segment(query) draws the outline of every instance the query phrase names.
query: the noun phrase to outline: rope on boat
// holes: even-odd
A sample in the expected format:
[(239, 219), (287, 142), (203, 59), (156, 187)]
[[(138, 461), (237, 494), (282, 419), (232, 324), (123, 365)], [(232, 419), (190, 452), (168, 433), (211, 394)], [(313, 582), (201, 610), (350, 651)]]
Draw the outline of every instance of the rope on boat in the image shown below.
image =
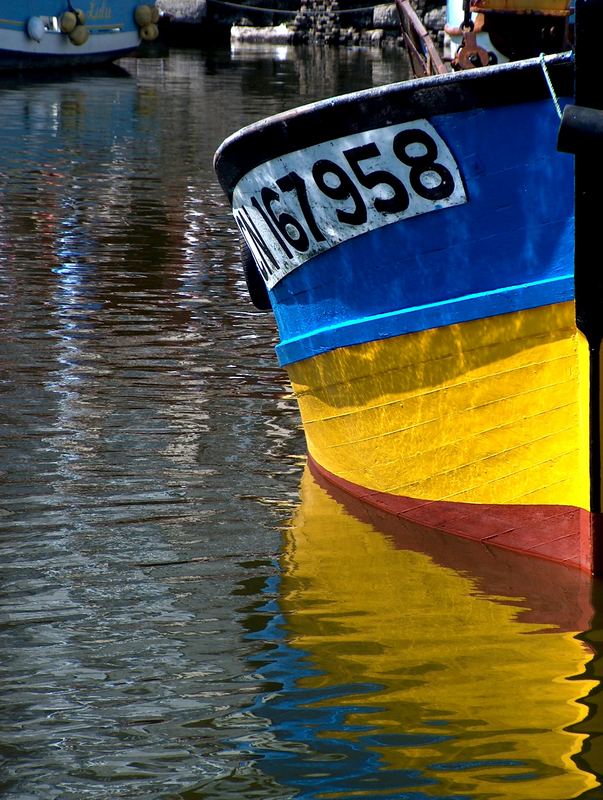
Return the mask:
[[(260, 7), (234, 2), (229, 2), (226, 0), (209, 0), (213, 3), (224, 6), (238, 8), (244, 11), (257, 11), (269, 13), (277, 13), (294, 16), (298, 14), (299, 10), (293, 11), (285, 9), (280, 9), (264, 7)], [(353, 13), (368, 11), (374, 11), (375, 5), (365, 7), (359, 7), (347, 9), (338, 9), (336, 13), (339, 15)], [(306, 13), (307, 15), (324, 13), (325, 12), (312, 11), (308, 10)]]
[(561, 121), (562, 118), (562, 114), (558, 98), (551, 80), (545, 60), (545, 54), (540, 52), (540, 62), (543, 72), (546, 81), (555, 107), (558, 116)]

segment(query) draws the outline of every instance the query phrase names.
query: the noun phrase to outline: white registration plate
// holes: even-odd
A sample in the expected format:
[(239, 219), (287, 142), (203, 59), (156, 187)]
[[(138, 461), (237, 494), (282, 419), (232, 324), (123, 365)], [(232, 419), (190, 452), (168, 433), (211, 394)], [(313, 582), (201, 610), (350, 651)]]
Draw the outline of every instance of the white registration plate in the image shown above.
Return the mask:
[(458, 166), (444, 141), (427, 120), (416, 121), (384, 127), (329, 141), (276, 158), (260, 165), (245, 175), (235, 187), (233, 198), (234, 218), (253, 254), (267, 286), (271, 288), (290, 272), (313, 256), (346, 240), (377, 228), (408, 218), (467, 202), (467, 198)]

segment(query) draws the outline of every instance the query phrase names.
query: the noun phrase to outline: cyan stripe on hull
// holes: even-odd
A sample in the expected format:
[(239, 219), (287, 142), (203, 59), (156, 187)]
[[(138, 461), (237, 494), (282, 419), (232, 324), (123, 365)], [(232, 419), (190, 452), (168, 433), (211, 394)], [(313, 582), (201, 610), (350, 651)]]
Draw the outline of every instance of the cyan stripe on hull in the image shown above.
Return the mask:
[(504, 313), (519, 311), (572, 300), (574, 287), (573, 276), (564, 276), (546, 281), (520, 286), (507, 287), (501, 290), (469, 296), (376, 316), (358, 319), (335, 326), (329, 326), (312, 332), (299, 338), (282, 341), (276, 348), (279, 363), (283, 366), (341, 347), (368, 342), (498, 315)]

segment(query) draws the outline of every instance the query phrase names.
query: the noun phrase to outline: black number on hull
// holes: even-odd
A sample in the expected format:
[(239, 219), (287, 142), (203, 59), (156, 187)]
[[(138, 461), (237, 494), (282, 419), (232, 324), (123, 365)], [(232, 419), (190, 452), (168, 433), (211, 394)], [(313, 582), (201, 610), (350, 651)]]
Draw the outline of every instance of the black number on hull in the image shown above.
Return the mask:
[[(315, 183), (323, 194), (334, 200), (344, 200), (351, 199), (354, 204), (354, 210), (336, 209), (336, 216), (340, 222), (352, 225), (362, 225), (368, 220), (367, 209), (360, 192), (354, 182), (342, 167), (330, 160), (322, 159), (315, 162), (312, 168), (312, 173)], [(337, 182), (333, 184), (327, 181), (327, 176), (334, 176)]]
[(385, 198), (377, 197), (373, 203), (375, 209), (381, 213), (402, 213), (408, 208), (410, 200), (409, 195), (403, 183), (396, 177), (387, 171), (383, 170), (375, 170), (368, 172), (364, 172), (359, 162), (378, 157), (382, 154), (375, 142), (370, 143), (344, 151), (343, 153), (359, 183), (366, 188), (373, 189), (382, 185), (388, 187), (391, 191), (391, 195)]
[[(444, 199), (451, 196), (455, 187), (453, 176), (445, 166), (435, 161), (438, 153), (436, 144), (429, 134), (419, 129), (411, 129), (398, 132), (393, 141), (393, 150), (397, 158), (403, 163), (410, 167), (409, 177), (412, 189), (421, 197), (433, 201)], [(424, 176), (436, 174), (439, 179), (439, 184), (432, 186), (426, 186), (423, 181)], [(414, 155), (408, 149), (413, 145), (419, 145), (425, 147), (425, 152)]]

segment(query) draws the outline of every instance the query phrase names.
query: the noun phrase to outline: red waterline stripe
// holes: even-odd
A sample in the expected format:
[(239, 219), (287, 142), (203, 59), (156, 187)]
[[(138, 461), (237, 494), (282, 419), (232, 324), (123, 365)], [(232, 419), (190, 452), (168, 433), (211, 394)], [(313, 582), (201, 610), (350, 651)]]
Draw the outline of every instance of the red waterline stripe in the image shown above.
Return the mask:
[(308, 456), (309, 466), (315, 477), (322, 477), (329, 484), (365, 504), (407, 521), (466, 539), (520, 553), (527, 554), (579, 569), (590, 574), (593, 570), (593, 528), (601, 521), (584, 509), (561, 505), (513, 505), (483, 504), (420, 500), (371, 490), (334, 475)]

